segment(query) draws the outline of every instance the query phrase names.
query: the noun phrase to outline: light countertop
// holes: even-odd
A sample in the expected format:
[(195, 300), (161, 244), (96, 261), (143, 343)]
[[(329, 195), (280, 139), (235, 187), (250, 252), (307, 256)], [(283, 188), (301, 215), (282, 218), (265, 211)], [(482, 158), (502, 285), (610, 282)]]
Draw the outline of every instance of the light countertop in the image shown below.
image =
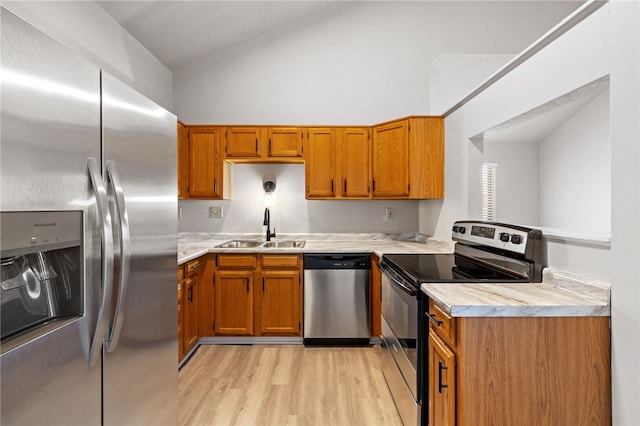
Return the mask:
[[(421, 290), (440, 305), (453, 317), (591, 316), (610, 316), (610, 284), (586, 278), (552, 268), (544, 268), (542, 283), (507, 283), (499, 284), (477, 283), (432, 283), (422, 284)], [(249, 253), (253, 254), (314, 253), (372, 253), (378, 255), (397, 253), (413, 253), (424, 254), (453, 253), (454, 242), (434, 239), (418, 234), (380, 234), (376, 233), (340, 234), (280, 234), (275, 241), (292, 240), (306, 240), (304, 248), (219, 248), (215, 246), (230, 240), (251, 240), (264, 241), (263, 234), (180, 233), (178, 240), (178, 265), (209, 253)]]
[(578, 276), (551, 268), (544, 268), (542, 283), (522, 283), (487, 284), (483, 283), (445, 284), (432, 283), (422, 284), (421, 290), (441, 306), (453, 317), (527, 317), (592, 316), (610, 316), (610, 284)]
[(304, 248), (265, 248), (261, 247), (241, 248), (219, 248), (215, 246), (230, 240), (251, 240), (264, 241), (264, 235), (250, 234), (180, 233), (178, 240), (178, 265), (179, 265), (208, 253), (248, 253), (271, 254), (294, 253), (344, 253), (348, 252), (359, 253), (373, 253), (378, 255), (396, 253), (421, 253), (425, 254), (442, 253), (453, 253), (453, 242), (434, 239), (418, 234), (380, 234), (376, 233), (340, 234), (287, 234), (279, 235), (274, 241), (295, 240), (306, 240)]

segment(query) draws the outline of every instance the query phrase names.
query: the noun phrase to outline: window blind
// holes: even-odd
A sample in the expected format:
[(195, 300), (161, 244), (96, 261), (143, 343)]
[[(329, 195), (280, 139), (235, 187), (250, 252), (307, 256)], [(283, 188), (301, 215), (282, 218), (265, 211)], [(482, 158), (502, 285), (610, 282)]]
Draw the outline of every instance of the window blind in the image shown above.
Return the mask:
[(482, 219), (488, 221), (496, 221), (496, 169), (498, 165), (497, 163), (484, 163), (482, 170), (482, 181), (483, 189), (482, 187), (483, 200)]

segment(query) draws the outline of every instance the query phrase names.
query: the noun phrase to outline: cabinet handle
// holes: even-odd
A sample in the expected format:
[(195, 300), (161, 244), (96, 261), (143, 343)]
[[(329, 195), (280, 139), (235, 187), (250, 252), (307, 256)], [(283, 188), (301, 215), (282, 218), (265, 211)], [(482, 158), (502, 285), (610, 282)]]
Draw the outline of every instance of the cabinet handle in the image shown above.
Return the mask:
[(331, 179), (331, 192), (333, 195), (334, 191), (334, 181), (335, 180)]
[(263, 276), (262, 281), (262, 291), (264, 294), (265, 288), (265, 279)]
[(255, 144), (255, 151), (258, 152), (258, 140), (256, 137)]
[(189, 269), (191, 271), (195, 270), (196, 269), (200, 268), (201, 264), (200, 263), (196, 263), (198, 264), (191, 265)]
[(344, 190), (343, 195), (345, 195), (346, 197), (347, 191), (347, 181), (348, 180), (344, 179)]
[(270, 137), (269, 139), (268, 154), (271, 155), (272, 149), (272, 141)]
[(372, 179), (372, 190), (375, 194), (375, 179)]
[(193, 286), (190, 286), (189, 289), (189, 294), (188, 298), (189, 302), (193, 302)]
[(433, 324), (434, 324), (438, 327), (442, 326), (443, 322), (438, 320), (434, 315), (428, 312), (425, 313), (425, 314)]
[(249, 293), (249, 279), (247, 279), (246, 288), (247, 293)]
[(214, 193), (217, 193), (217, 178), (214, 178), (213, 189), (214, 189)]
[(438, 361), (438, 382), (439, 380), (438, 387), (438, 392), (441, 393), (444, 388), (448, 388), (448, 385), (442, 383), (442, 379), (443, 379), (442, 375), (442, 371), (447, 369), (449, 368), (444, 365), (443, 365), (441, 361)]

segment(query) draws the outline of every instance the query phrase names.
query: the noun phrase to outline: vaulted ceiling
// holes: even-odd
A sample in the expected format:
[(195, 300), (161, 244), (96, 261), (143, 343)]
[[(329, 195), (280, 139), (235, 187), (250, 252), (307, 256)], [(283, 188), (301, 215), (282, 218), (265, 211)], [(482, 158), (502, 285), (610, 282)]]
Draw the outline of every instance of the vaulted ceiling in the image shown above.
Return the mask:
[(339, 7), (342, 2), (336, 1), (239, 1), (97, 1), (98, 5), (110, 15), (159, 59), (169, 70), (174, 71), (198, 62), (227, 49), (286, 26), (298, 20), (320, 13), (328, 8)]

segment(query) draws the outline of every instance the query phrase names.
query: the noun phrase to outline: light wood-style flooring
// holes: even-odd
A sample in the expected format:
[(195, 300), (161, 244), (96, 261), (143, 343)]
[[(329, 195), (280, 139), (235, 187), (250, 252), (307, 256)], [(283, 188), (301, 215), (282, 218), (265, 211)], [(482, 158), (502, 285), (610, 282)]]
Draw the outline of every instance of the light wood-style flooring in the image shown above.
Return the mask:
[(202, 345), (179, 373), (179, 425), (195, 426), (214, 425), (316, 425), (363, 426), (376, 425), (393, 426), (402, 424), (381, 371), (379, 346), (350, 348), (318, 347), (306, 347), (302, 345)]

